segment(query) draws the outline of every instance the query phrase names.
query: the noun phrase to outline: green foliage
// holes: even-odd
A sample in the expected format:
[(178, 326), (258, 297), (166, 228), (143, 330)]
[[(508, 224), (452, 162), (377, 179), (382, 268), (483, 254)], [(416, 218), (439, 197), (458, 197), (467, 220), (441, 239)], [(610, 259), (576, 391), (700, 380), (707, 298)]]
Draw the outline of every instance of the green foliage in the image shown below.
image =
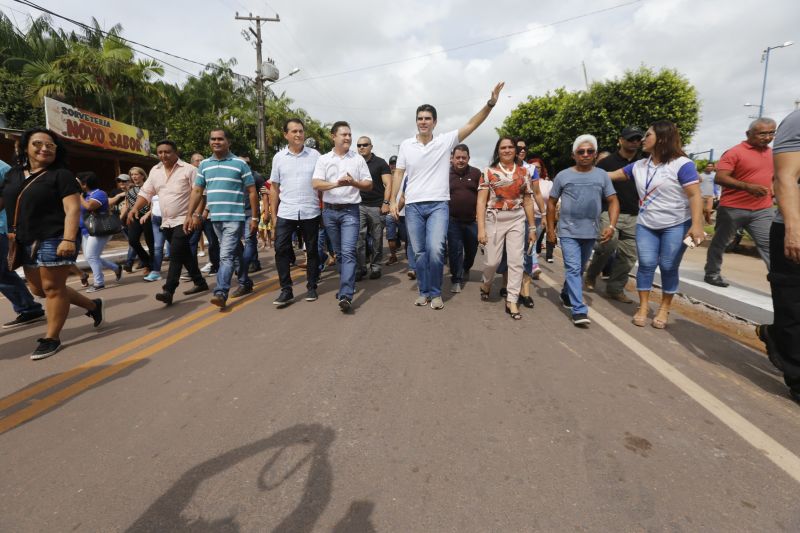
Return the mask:
[(233, 153), (250, 153), (254, 168), (267, 172), (272, 155), (285, 144), (282, 132), (283, 122), (290, 117), (301, 117), (306, 124), (307, 135), (316, 139), (321, 151), (330, 150), (331, 142), (325, 126), (311, 118), (304, 110), (291, 108), (292, 100), (283, 95), (277, 96), (268, 90), (265, 98), (268, 168), (261, 168), (256, 156), (257, 100), (255, 85), (232, 71), (237, 62), (233, 59), (212, 64), (180, 86), (157, 79), (164, 75), (164, 68), (154, 59), (138, 59), (122, 35), (122, 27), (118, 24), (104, 32), (96, 20), (80, 34), (65, 32), (52, 26), (49, 17), (32, 18), (24, 32), (16, 28), (6, 16), (0, 13), (0, 110), (6, 116), (9, 127), (22, 129), (45, 123), (41, 105), (44, 95), (149, 130), (153, 147), (158, 139), (167, 138), (174, 140), (186, 156), (194, 151), (209, 155), (208, 135), (211, 129), (223, 126), (231, 136)]
[(572, 143), (578, 135), (589, 133), (597, 137), (600, 150), (616, 151), (619, 132), (626, 126), (638, 126), (644, 129), (657, 120), (670, 120), (678, 125), (684, 144), (689, 143), (699, 121), (699, 103), (695, 88), (675, 70), (663, 69), (657, 73), (643, 66), (635, 71), (629, 71), (620, 79), (592, 83), (588, 91), (568, 92), (563, 87), (539, 97), (531, 97), (511, 112), (498, 130), (498, 134), (522, 137), (527, 141), (530, 154), (539, 154), (557, 170), (573, 165), (570, 154)]
[(45, 124), (43, 108), (31, 106), (22, 89), (25, 83), (22, 77), (0, 68), (0, 114), (4, 115), (9, 127), (21, 129), (25, 129)]

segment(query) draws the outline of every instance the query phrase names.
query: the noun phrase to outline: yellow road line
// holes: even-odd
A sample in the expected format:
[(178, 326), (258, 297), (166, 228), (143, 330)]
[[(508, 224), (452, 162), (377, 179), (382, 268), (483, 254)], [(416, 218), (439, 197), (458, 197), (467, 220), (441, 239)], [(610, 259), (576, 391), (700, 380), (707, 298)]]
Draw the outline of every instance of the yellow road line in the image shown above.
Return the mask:
[(200, 330), (269, 295), (268, 291), (273, 289), (277, 286), (264, 287), (265, 292), (234, 304), (228, 308), (228, 312), (222, 312), (204, 319), (173, 335), (161, 340), (157, 343), (142, 350), (67, 387), (45, 397), (29, 406), (14, 413), (0, 420), (0, 434), (10, 430), (65, 401), (85, 391), (94, 385), (118, 373), (136, 363), (151, 356)]
[[(713, 415), (730, 429), (755, 448), (796, 481), (800, 483), (800, 458), (694, 381), (629, 334), (621, 329), (600, 313), (595, 311), (591, 316), (592, 320), (622, 343), (631, 351), (665, 378)], [(557, 287), (556, 281), (542, 273), (541, 279), (553, 288)]]
[[(0, 411), (5, 410), (37, 394), (74, 377), (80, 375), (138, 347), (186, 325), (203, 316), (219, 310), (215, 307), (209, 306), (168, 324), (147, 335), (138, 338), (65, 372), (53, 376), (45, 380), (0, 399)], [(277, 280), (277, 275), (264, 281), (254, 286), (271, 283)]]

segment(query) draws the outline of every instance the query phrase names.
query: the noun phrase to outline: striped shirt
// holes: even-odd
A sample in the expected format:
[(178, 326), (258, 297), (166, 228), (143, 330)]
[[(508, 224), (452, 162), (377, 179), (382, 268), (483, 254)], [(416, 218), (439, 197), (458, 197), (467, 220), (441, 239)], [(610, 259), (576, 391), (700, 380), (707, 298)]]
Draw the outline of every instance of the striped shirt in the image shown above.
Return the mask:
[(230, 152), (224, 158), (218, 159), (213, 155), (200, 163), (195, 180), (195, 185), (205, 189), (207, 196), (207, 207), (210, 219), (215, 222), (220, 221), (245, 221), (245, 202), (249, 200), (246, 193), (248, 187), (254, 186), (254, 177), (248, 165), (241, 159)]

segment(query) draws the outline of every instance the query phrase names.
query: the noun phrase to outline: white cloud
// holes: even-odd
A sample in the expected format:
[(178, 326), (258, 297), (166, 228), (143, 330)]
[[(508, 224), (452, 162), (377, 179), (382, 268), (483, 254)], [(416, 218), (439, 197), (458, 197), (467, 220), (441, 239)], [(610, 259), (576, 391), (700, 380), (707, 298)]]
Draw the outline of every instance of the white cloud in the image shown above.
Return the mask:
[[(475, 163), (485, 164), (496, 141), (495, 129), (512, 109), (530, 94), (539, 95), (563, 85), (572, 90), (584, 88), (582, 60), (592, 81), (616, 77), (643, 64), (653, 68), (676, 68), (696, 86), (702, 101), (702, 121), (689, 150), (715, 149), (717, 154), (741, 140), (753, 109), (742, 107), (745, 102), (759, 103), (763, 70), (761, 49), (790, 40), (799, 40), (800, 3), (795, 0), (774, 0), (765, 4), (733, 0), (650, 0), (546, 28), (541, 25), (617, 5), (620, 1), (584, 2), (538, 2), (454, 0), (393, 2), (364, 0), (344, 2), (277, 0), (220, 0), (99, 4), (66, 0), (46, 6), (86, 22), (94, 15), (104, 24), (124, 23), (126, 37), (202, 61), (236, 56), (240, 72), (249, 74), (255, 69), (255, 51), (239, 34), (247, 25), (234, 19), (234, 10), (272, 16), (277, 9), (282, 21), (264, 25), (265, 55), (274, 58), (284, 74), (297, 65), (303, 72), (276, 87), (322, 121), (349, 119), (356, 134), (370, 134), (380, 155), (389, 156), (402, 139), (414, 134), (414, 108), (425, 101), (439, 109), (439, 131), (460, 127), (485, 102), (494, 83), (506, 80), (505, 94), (485, 124), (468, 139)], [(797, 66), (800, 62), (800, 44), (772, 52), (765, 113), (781, 120), (800, 96)], [(438, 52), (423, 58), (340, 76), (303, 81), (307, 78)], [(526, 30), (513, 36), (447, 52), (443, 50)], [(197, 66), (167, 59), (193, 72)]]

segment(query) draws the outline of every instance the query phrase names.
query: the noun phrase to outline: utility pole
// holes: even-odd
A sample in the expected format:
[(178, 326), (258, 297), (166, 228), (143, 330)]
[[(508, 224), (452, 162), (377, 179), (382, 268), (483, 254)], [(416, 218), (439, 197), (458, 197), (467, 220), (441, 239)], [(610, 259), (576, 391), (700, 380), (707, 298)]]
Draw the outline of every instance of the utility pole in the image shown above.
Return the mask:
[(237, 11), (234, 19), (255, 22), (256, 26), (255, 32), (250, 26), (248, 29), (254, 36), (256, 40), (255, 46), (257, 57), (256, 80), (258, 125), (257, 134), (257, 147), (259, 151), (259, 159), (263, 169), (266, 165), (265, 113), (264, 104), (264, 79), (262, 69), (262, 47), (261, 26), (262, 22), (280, 22), (280, 17), (276, 14), (276, 18), (270, 18), (258, 16), (253, 16), (251, 12), (248, 16), (239, 16)]

